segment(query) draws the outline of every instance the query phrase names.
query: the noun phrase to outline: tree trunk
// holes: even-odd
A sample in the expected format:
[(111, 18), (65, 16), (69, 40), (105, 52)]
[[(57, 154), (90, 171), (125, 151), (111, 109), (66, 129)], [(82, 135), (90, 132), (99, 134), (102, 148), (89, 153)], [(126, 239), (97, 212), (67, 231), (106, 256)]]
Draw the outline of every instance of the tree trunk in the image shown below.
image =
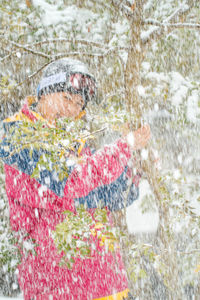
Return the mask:
[[(176, 299), (182, 299), (178, 287), (178, 269), (176, 259), (176, 253), (174, 241), (172, 236), (167, 234), (168, 229), (170, 233), (169, 222), (169, 208), (167, 202), (164, 198), (162, 191), (166, 191), (165, 185), (160, 181), (160, 177), (154, 165), (154, 157), (150, 146), (148, 150), (149, 154), (148, 160), (142, 160), (142, 170), (147, 174), (148, 181), (155, 196), (156, 202), (159, 212), (159, 223), (157, 231), (157, 241), (159, 250), (163, 251), (167, 250), (164, 259), (167, 267), (166, 274), (166, 282), (168, 290), (168, 299), (173, 299), (174, 295), (174, 291), (176, 291)], [(145, 54), (145, 49), (140, 37), (141, 35), (143, 12), (143, 5), (141, 0), (138, 0), (134, 8), (134, 17), (129, 19), (131, 31), (131, 39), (126, 68), (125, 73), (125, 91), (127, 104), (127, 108), (130, 118), (130, 129), (136, 129), (141, 126), (141, 121), (143, 113), (143, 109), (144, 105), (138, 93), (138, 87), (141, 83), (140, 73), (141, 67)], [(134, 285), (130, 282), (130, 287), (134, 290)], [(128, 266), (129, 262), (125, 259), (125, 265)], [(131, 237), (132, 241), (134, 241), (134, 237)], [(125, 225), (123, 221), (121, 225)], [(125, 232), (128, 232), (127, 227)], [(143, 289), (141, 285), (141, 290)]]

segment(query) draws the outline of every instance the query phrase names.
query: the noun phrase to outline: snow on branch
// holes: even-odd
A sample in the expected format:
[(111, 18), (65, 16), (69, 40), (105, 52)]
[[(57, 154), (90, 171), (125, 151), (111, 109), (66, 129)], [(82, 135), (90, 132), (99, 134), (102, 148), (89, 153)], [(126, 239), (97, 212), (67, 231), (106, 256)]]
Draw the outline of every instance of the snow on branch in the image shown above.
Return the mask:
[(193, 4), (189, 5), (182, 5), (178, 8), (169, 16), (162, 22), (152, 19), (143, 20), (142, 24), (145, 25), (153, 25), (154, 27), (149, 29), (148, 31), (142, 33), (141, 39), (144, 44), (150, 41), (151, 37), (152, 38), (158, 37), (163, 34), (165, 27), (169, 30), (175, 28), (187, 28), (198, 29), (200, 28), (200, 24), (198, 23), (193, 23), (175, 22), (178, 17), (180, 21), (180, 18), (187, 15), (192, 8)]
[(187, 13), (190, 9), (191, 8), (187, 5), (183, 5), (179, 7), (178, 7), (174, 12), (163, 21), (166, 23), (167, 23), (171, 22), (176, 19), (177, 16)]

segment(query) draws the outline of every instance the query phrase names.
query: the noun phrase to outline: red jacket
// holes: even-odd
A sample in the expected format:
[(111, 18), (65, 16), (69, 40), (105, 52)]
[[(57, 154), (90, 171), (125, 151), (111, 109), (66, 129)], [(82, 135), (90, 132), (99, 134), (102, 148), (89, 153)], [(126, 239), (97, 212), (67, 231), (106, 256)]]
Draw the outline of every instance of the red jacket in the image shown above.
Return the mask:
[[(105, 253), (104, 246), (99, 246), (99, 239), (95, 241), (99, 253), (93, 250), (92, 259), (85, 259), (77, 258), (71, 271), (65, 267), (60, 267), (59, 263), (62, 256), (58, 252), (50, 234), (57, 224), (63, 221), (63, 210), (70, 210), (74, 212), (79, 204), (85, 204), (90, 209), (95, 209), (99, 202), (110, 210), (117, 210), (124, 207), (123, 192), (127, 189), (129, 177), (128, 173), (131, 154), (129, 146), (121, 139), (92, 154), (88, 152), (84, 155), (85, 163), (73, 167), (68, 178), (60, 182), (55, 175), (46, 170), (42, 170), (38, 180), (30, 177), (41, 154), (35, 151), (31, 158), (27, 149), (22, 150), (20, 154), (10, 155), (13, 145), (7, 143), (6, 135), (0, 146), (0, 156), (5, 161), (6, 187), (10, 209), (10, 221), (13, 230), (29, 233), (29, 238), (34, 239), (38, 246), (35, 248), (37, 256), (30, 252), (29, 256), (22, 255), (22, 261), (19, 267), (19, 284), (24, 293), (24, 298), (28, 300), (34, 298), (43, 300), (50, 299), (90, 300), (95, 299), (122, 299), (128, 294), (128, 286), (127, 277), (119, 250), (116, 250), (114, 256), (111, 252)], [(37, 114), (24, 108), (18, 115), (4, 122), (5, 126), (16, 126), (19, 119), (25, 115), (32, 119), (37, 118)], [(126, 202), (129, 206), (138, 196), (138, 181), (135, 177)]]

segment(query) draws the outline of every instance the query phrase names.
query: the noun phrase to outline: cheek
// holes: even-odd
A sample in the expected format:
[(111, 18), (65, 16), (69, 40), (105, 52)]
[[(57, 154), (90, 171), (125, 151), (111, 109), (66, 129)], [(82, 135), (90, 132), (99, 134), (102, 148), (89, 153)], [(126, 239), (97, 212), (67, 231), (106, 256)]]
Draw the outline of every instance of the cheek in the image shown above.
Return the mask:
[(73, 104), (72, 106), (70, 103), (66, 103), (61, 105), (60, 106), (59, 112), (61, 116), (66, 117), (74, 116), (76, 113), (76, 109)]
[(59, 110), (56, 111), (59, 112), (61, 116), (66, 117), (64, 116), (69, 117), (74, 117), (78, 116), (81, 110), (81, 107), (78, 105), (71, 102), (63, 102), (65, 103), (60, 103), (59, 106)]
[(76, 105), (74, 109), (75, 110), (77, 115), (79, 115), (79, 114), (81, 111), (82, 107), (80, 105)]
[(55, 101), (51, 103), (50, 108), (52, 112), (59, 111), (61, 110), (61, 103), (57, 101)]
[(50, 104), (47, 109), (46, 113), (51, 114), (51, 115), (54, 114), (54, 113), (56, 109), (55, 110), (55, 105), (51, 104)]
[(67, 108), (68, 110), (74, 113), (78, 112), (78, 114), (80, 110), (80, 106), (75, 104), (70, 104)]
[(59, 104), (58, 102), (55, 108), (56, 111), (60, 113), (63, 113), (68, 110), (68, 106), (65, 102), (65, 105), (64, 103), (60, 101)]

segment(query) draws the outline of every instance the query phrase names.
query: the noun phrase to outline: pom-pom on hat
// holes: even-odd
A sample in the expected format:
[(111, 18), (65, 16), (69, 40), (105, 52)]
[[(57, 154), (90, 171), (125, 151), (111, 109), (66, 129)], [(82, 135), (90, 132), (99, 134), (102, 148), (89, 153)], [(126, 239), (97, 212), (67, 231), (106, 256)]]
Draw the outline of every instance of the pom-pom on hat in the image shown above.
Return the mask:
[(88, 101), (96, 101), (97, 91), (96, 81), (93, 75), (89, 71), (86, 65), (80, 61), (66, 58), (65, 59), (61, 59), (54, 62), (48, 65), (44, 71), (40, 82), (37, 89), (37, 96), (39, 100), (42, 95), (46, 95), (58, 92), (65, 92), (67, 91), (73, 94), (79, 94), (83, 97), (84, 103), (84, 109)]

